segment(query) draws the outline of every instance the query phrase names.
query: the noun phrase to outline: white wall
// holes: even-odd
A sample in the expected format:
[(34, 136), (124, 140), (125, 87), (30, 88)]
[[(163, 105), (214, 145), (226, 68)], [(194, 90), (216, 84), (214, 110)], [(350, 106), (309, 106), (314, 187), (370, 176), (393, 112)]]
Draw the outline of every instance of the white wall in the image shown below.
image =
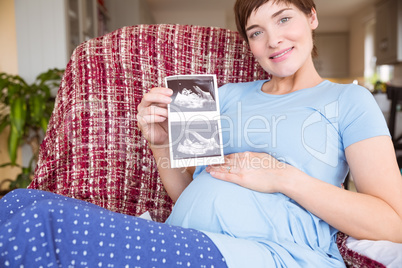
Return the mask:
[(175, 24), (192, 25), (216, 27), (225, 28), (233, 30), (236, 30), (233, 8), (234, 1), (230, 6), (224, 4), (228, 2), (222, 2), (216, 1), (212, 9), (210, 6), (211, 1), (208, 1), (209, 5), (207, 7), (202, 1), (194, 2), (196, 1), (180, 2), (183, 4), (171, 6), (168, 1), (167, 1), (154, 6), (151, 6), (153, 15), (157, 24)]
[(66, 16), (64, 7), (65, 3), (64, 0), (15, 0), (16, 31), (17, 37), (18, 61), (18, 74), (29, 82), (33, 82), (38, 74), (51, 68), (65, 68), (69, 56), (67, 55)]
[(194, 10), (190, 12), (181, 10), (158, 10), (153, 13), (156, 19), (156, 23), (181, 24), (188, 25), (211, 26), (225, 28), (226, 26), (226, 17), (224, 11), (220, 10), (211, 10), (200, 12)]
[(105, 6), (107, 7), (109, 18), (107, 22), (107, 27), (109, 32), (110, 32), (125, 26), (129, 26), (139, 24), (151, 24), (156, 23), (152, 13), (150, 11), (148, 4), (145, 0), (105, 0)]

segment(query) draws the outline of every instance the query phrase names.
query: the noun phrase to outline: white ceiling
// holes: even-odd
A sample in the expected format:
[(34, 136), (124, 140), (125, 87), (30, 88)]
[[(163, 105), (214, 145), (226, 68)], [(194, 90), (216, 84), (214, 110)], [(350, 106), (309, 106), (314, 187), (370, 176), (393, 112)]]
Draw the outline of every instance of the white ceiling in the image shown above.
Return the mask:
[[(207, 10), (221, 9), (232, 10), (235, 0), (147, 0), (152, 11), (153, 10), (165, 10), (163, 11), (172, 10), (176, 11), (179, 10), (192, 10), (196, 9)], [(373, 5), (375, 3), (379, 0), (315, 0), (316, 5), (319, 16), (324, 17), (348, 17), (363, 8), (369, 5)]]

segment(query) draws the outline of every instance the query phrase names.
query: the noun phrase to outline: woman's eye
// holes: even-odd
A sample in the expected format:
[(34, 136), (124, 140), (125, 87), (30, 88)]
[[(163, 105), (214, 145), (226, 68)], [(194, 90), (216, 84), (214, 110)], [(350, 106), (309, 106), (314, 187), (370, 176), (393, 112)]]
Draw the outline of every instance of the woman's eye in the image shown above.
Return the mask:
[(290, 20), (290, 18), (289, 17), (285, 17), (285, 18), (280, 19), (280, 23), (284, 23)]
[(250, 37), (252, 37), (250, 38), (256, 37), (262, 33), (261, 31), (257, 31), (257, 32), (252, 33)]

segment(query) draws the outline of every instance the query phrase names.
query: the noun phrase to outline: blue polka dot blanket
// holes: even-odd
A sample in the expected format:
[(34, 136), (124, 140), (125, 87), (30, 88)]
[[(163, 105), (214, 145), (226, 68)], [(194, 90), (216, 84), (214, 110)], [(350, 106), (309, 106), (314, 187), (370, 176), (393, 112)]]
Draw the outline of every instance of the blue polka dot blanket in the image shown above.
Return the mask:
[(148, 267), (227, 267), (223, 257), (217, 248), (207, 236), (197, 230), (178, 227), (113, 212), (87, 202), (66, 197), (43, 191), (28, 189), (17, 189), (0, 199), (0, 267)]

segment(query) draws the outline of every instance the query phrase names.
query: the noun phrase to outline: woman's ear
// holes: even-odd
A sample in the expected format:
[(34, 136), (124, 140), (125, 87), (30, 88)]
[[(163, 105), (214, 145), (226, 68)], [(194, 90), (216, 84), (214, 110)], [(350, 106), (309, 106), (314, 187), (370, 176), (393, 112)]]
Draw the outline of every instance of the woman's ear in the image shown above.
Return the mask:
[(316, 12), (315, 8), (312, 8), (310, 15), (309, 22), (310, 20), (311, 29), (314, 30), (317, 28), (319, 23), (318, 22), (317, 12)]

